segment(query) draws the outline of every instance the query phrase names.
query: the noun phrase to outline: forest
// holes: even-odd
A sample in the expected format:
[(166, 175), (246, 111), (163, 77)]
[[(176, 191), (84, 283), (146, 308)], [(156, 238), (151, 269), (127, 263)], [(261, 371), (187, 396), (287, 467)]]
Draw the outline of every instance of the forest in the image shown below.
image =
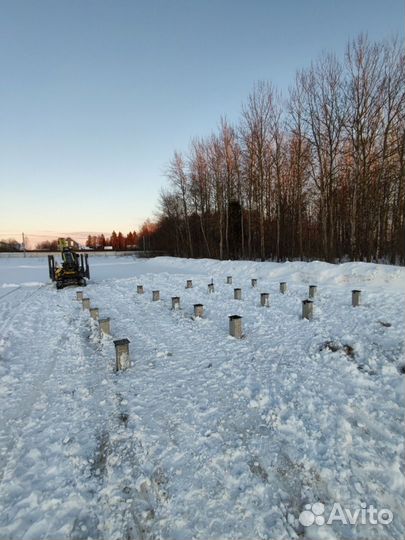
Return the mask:
[(163, 250), (172, 255), (187, 257), (210, 257), (222, 259), (268, 259), (280, 261), (289, 259), (337, 261), (348, 260), (382, 261), (405, 264), (405, 81), (403, 45), (398, 41), (371, 42), (364, 34), (348, 42), (343, 59), (326, 52), (308, 67), (298, 71), (286, 97), (269, 81), (257, 81), (242, 107), (239, 119), (234, 125), (221, 117), (217, 129), (207, 138), (194, 137), (188, 148), (175, 151), (167, 169), (167, 184), (160, 194), (158, 219), (138, 233), (140, 245), (147, 237), (148, 249)]

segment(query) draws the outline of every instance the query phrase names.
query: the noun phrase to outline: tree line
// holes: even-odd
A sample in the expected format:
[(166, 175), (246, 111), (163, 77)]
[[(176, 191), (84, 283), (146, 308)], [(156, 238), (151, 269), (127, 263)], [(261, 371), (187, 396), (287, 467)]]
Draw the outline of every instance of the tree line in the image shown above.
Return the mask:
[(114, 230), (108, 238), (104, 234), (96, 235), (89, 235), (86, 242), (86, 247), (94, 249), (103, 249), (107, 246), (111, 246), (113, 250), (121, 250), (132, 249), (137, 247), (138, 241), (138, 235), (135, 230), (124, 236), (120, 230), (117, 234)]
[[(89, 248), (96, 250), (102, 250), (109, 246), (114, 250), (124, 250), (138, 248), (138, 233), (134, 230), (125, 235), (120, 230), (117, 234), (114, 230), (109, 237), (103, 234), (92, 235), (88, 235), (85, 245)], [(59, 251), (59, 242), (57, 238), (53, 240), (47, 240), (39, 242), (36, 246), (36, 249), (51, 251)]]
[(20, 251), (21, 247), (21, 245), (18, 241), (13, 238), (9, 238), (7, 239), (0, 239), (0, 252), (7, 252)]
[[(405, 263), (405, 67), (403, 47), (396, 41), (372, 42), (362, 35), (347, 44), (344, 58), (340, 60), (333, 54), (324, 53), (307, 68), (297, 72), (293, 83), (285, 99), (271, 82), (257, 82), (244, 104), (237, 125), (232, 125), (223, 117), (217, 130), (207, 138), (194, 138), (185, 152), (175, 151), (167, 171), (168, 186), (161, 192), (159, 218), (147, 235), (150, 249), (164, 250), (175, 256), (285, 260), (289, 259), (360, 260), (387, 260), (393, 263)], [(140, 242), (147, 233), (140, 232)]]

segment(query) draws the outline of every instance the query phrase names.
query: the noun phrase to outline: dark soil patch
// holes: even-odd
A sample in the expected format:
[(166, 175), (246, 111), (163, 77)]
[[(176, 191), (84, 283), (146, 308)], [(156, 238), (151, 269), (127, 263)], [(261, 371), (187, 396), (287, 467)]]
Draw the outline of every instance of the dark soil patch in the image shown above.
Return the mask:
[(332, 341), (328, 341), (323, 343), (320, 347), (320, 351), (322, 351), (326, 349), (330, 350), (332, 352), (336, 352), (341, 351), (352, 359), (354, 356), (354, 348), (347, 344), (341, 344), (338, 342)]
[(127, 427), (128, 422), (129, 418), (129, 414), (124, 412), (121, 412), (119, 416), (120, 421)]

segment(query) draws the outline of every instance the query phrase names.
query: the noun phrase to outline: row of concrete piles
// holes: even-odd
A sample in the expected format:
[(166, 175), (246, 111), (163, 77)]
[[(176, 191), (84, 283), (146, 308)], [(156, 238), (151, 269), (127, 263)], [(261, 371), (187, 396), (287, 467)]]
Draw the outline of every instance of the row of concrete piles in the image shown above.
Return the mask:
[[(76, 291), (76, 299), (82, 303), (82, 310), (88, 310), (92, 319), (98, 322), (99, 328), (101, 334), (111, 336), (110, 318), (99, 318), (99, 307), (91, 307), (90, 298), (85, 298), (83, 295), (83, 291)], [(131, 366), (129, 351), (129, 345), (130, 341), (124, 337), (124, 339), (113, 340), (115, 346), (116, 360), (115, 367), (116, 371), (125, 370)]]
[[(317, 285), (309, 285), (308, 298), (302, 301), (302, 319), (312, 320), (313, 316), (313, 300), (317, 294)], [(242, 317), (238, 315), (231, 315), (229, 318), (229, 334), (237, 339), (243, 337)], [(352, 290), (352, 306), (355, 307), (359, 306), (361, 301), (361, 290)], [(198, 317), (202, 318), (204, 315), (204, 305), (199, 303), (194, 305), (194, 317)], [(269, 307), (269, 293), (263, 292), (260, 295), (260, 304), (264, 307)], [(171, 298), (172, 302), (172, 309), (180, 309), (180, 296), (175, 296)], [(234, 288), (234, 300), (242, 300), (242, 288)], [(286, 294), (288, 290), (287, 282), (280, 282), (279, 286), (281, 294)], [(152, 290), (152, 301), (160, 301), (160, 290)], [(208, 285), (208, 293), (214, 293), (214, 285), (213, 280)], [(137, 285), (137, 294), (144, 294), (144, 289), (143, 285)], [(251, 285), (253, 288), (257, 287), (257, 278), (251, 278)], [(192, 280), (187, 280), (185, 288), (188, 289), (193, 287)], [(233, 279), (232, 276), (226, 276), (226, 284), (232, 284)]]
[[(307, 299), (302, 301), (302, 318), (310, 320), (313, 318), (313, 312), (314, 300)], [(360, 306), (361, 302), (361, 290), (352, 290), (352, 306), (356, 307)], [(317, 285), (309, 285), (309, 292), (308, 296), (313, 299), (317, 296)]]

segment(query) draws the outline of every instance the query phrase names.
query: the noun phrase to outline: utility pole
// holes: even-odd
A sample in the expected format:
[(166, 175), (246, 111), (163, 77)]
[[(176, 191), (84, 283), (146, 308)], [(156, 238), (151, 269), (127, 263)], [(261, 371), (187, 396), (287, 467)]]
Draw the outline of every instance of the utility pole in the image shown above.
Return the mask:
[(23, 232), (22, 235), (22, 246), (24, 254), (24, 258), (26, 257), (26, 253), (25, 240), (25, 236)]

